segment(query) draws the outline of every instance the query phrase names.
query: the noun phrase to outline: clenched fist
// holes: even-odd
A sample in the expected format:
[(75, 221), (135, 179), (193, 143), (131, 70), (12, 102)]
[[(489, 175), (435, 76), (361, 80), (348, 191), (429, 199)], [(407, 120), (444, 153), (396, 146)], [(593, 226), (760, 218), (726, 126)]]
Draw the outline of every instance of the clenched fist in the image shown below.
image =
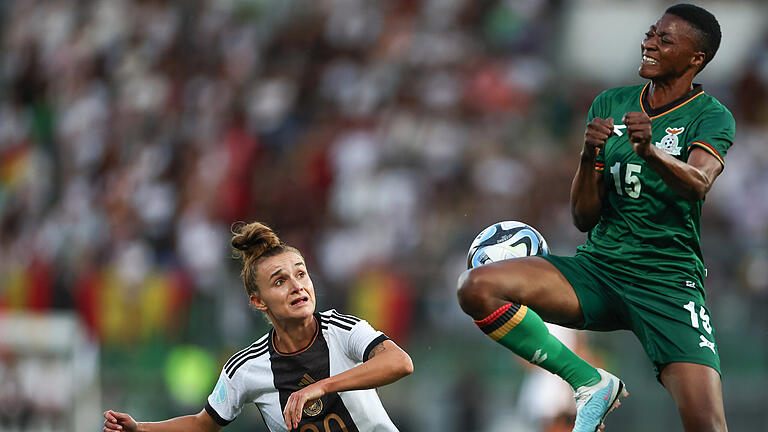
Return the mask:
[(637, 155), (645, 159), (651, 152), (651, 120), (648, 115), (642, 112), (631, 112), (625, 114), (622, 120), (626, 128), (629, 140), (633, 144), (633, 149)]
[(603, 148), (607, 140), (613, 133), (614, 122), (612, 118), (603, 119), (596, 116), (587, 126), (585, 134), (584, 152), (586, 156), (594, 158), (599, 150)]

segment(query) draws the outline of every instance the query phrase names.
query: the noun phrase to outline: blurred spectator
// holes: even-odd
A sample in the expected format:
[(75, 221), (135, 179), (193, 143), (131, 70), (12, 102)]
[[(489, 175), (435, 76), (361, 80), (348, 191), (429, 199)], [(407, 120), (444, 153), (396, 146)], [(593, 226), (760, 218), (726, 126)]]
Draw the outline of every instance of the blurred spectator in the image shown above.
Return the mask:
[[(469, 331), (456, 315), (453, 290), (466, 247), (478, 230), (497, 220), (520, 219), (540, 228), (556, 251), (567, 253), (583, 239), (570, 225), (567, 196), (589, 104), (600, 84), (569, 75), (555, 57), (559, 22), (568, 2), (549, 0), (510, 1), (300, 0), (135, 1), (13, 0), (0, 3), (0, 311), (70, 309), (78, 312), (96, 339), (117, 350), (160, 338), (171, 342), (215, 342), (240, 343), (257, 320), (245, 318), (246, 300), (229, 259), (228, 228), (235, 220), (264, 220), (304, 252), (329, 304), (346, 304), (400, 340), (431, 331)], [(768, 156), (764, 149), (768, 136), (768, 37), (754, 48), (751, 62), (723, 88), (734, 90), (727, 104), (738, 118), (738, 141), (727, 157), (727, 170), (707, 198), (703, 230), (705, 254), (714, 271), (706, 289), (713, 298), (735, 291), (735, 310), (758, 310), (768, 297)], [(24, 416), (23, 406), (2, 404), (1, 418)], [(237, 309), (219, 320), (208, 320), (208, 307)], [(0, 378), (0, 398), (13, 382)], [(12, 373), (15, 364), (7, 359), (2, 373)]]

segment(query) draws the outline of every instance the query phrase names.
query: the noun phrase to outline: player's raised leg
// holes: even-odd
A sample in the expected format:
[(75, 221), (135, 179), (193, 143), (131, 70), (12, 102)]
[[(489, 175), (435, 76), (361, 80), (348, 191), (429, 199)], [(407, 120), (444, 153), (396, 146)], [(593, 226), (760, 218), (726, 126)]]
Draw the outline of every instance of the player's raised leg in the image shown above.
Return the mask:
[(523, 358), (563, 378), (576, 391), (577, 413), (575, 432), (593, 432), (599, 428), (606, 415), (618, 404), (619, 397), (626, 395), (623, 383), (616, 377), (591, 365), (579, 357), (549, 333), (542, 317), (550, 322), (578, 327), (584, 323), (584, 318), (578, 297), (568, 280), (549, 261), (536, 257), (526, 257), (492, 263), (468, 271), (462, 274), (459, 280), (458, 296), (461, 307), (489, 337)]
[(711, 367), (695, 363), (675, 362), (667, 365), (661, 370), (660, 379), (671, 395), (677, 406), (686, 432), (723, 432), (727, 431), (722, 395), (720, 374)]

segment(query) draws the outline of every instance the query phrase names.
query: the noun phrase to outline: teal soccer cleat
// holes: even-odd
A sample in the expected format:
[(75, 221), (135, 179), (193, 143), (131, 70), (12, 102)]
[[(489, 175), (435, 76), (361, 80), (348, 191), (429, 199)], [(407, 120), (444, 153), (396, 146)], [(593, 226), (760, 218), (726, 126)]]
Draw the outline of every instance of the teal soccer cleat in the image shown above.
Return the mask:
[(583, 386), (578, 389), (575, 394), (577, 413), (573, 432), (594, 432), (598, 431), (604, 427), (603, 422), (606, 416), (614, 409), (620, 405), (619, 398), (629, 396), (624, 384), (620, 379), (609, 373), (604, 370), (597, 368), (602, 378), (600, 382), (591, 386)]

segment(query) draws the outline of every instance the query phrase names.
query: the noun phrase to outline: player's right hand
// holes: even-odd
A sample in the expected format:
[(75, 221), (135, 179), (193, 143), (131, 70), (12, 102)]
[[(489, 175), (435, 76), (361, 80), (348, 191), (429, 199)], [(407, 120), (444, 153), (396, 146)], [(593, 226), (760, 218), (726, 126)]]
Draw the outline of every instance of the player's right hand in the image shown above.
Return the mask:
[(291, 394), (288, 399), (283, 413), (286, 424), (289, 430), (293, 430), (299, 427), (304, 408), (310, 406), (327, 393), (322, 380), (309, 385)]
[(103, 413), (105, 419), (103, 432), (138, 432), (138, 424), (130, 415), (110, 410)]
[(596, 156), (598, 150), (603, 148), (607, 140), (613, 133), (614, 120), (611, 118), (603, 119), (595, 116), (586, 127), (584, 149), (585, 155), (592, 157)]

